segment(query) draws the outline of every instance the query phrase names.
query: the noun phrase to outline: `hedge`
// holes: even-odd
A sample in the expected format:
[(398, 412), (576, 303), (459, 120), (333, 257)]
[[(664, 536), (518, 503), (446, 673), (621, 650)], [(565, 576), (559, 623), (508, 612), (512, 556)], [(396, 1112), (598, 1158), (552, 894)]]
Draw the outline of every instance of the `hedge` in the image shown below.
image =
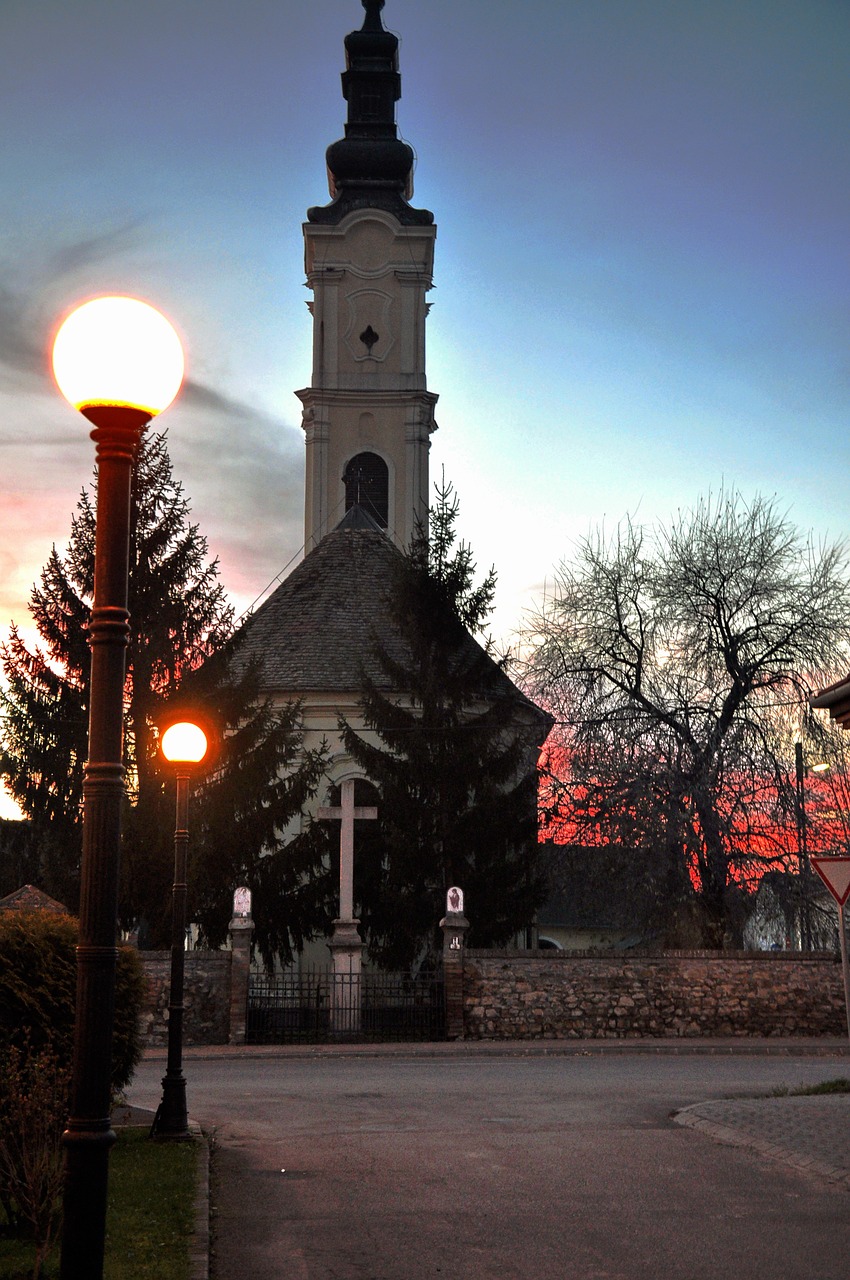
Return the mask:
[[(51, 1045), (60, 1060), (70, 1063), (73, 1052), (73, 1035), (76, 992), (76, 946), (79, 922), (68, 915), (44, 911), (12, 911), (0, 912), (0, 1049), (13, 1044), (23, 1049), (26, 1036), (33, 1051)], [(139, 1021), (143, 1005), (145, 982), (143, 967), (135, 949), (125, 946), (118, 949), (112, 1067), (112, 1087), (117, 1092), (128, 1084), (143, 1052)]]

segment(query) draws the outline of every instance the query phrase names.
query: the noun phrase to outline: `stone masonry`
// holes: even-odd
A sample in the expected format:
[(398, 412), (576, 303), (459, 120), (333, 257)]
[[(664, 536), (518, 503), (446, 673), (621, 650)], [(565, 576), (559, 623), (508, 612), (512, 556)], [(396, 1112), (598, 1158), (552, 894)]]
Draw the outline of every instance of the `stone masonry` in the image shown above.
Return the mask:
[[(227, 951), (186, 951), (184, 958), (184, 995), (183, 1040), (184, 1045), (226, 1044), (229, 1039), (231, 990), (231, 953)], [(148, 987), (143, 1016), (143, 1035), (148, 1046), (167, 1044), (171, 953), (167, 951), (144, 951), (139, 953), (144, 966)]]
[(524, 1039), (539, 1037), (570, 1038), (838, 1035), (846, 1034), (841, 965), (830, 955), (681, 952), (652, 956), (549, 954), (542, 958), (538, 952), (466, 952), (464, 958), (464, 1033), (467, 1038)]

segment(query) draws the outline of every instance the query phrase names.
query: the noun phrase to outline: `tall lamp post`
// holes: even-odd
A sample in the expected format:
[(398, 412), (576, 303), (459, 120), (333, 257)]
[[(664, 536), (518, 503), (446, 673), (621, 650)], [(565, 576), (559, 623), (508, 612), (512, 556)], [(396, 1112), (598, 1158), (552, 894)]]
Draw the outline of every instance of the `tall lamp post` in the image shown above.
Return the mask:
[(170, 725), (163, 734), (160, 745), (163, 756), (176, 767), (176, 819), (174, 840), (175, 862), (172, 904), (172, 931), (167, 1070), (162, 1082), (163, 1092), (152, 1130), (157, 1137), (182, 1139), (188, 1137), (188, 1117), (186, 1097), (186, 1083), (182, 1068), (182, 1043), (187, 880), (189, 782), (193, 768), (200, 764), (207, 754), (208, 740), (202, 728), (193, 722), (182, 720)]
[(801, 888), (801, 950), (811, 951), (812, 947), (811, 918), (809, 890), (809, 866), (805, 779), (809, 771), (817, 773), (826, 771), (830, 765), (820, 762), (810, 766), (805, 766), (803, 752), (803, 743), (799, 740), (795, 744), (796, 806), (798, 849), (798, 870)]
[(61, 1280), (102, 1280), (109, 1151), (115, 1139), (110, 1120), (112, 1038), (114, 1006), (120, 822), (124, 782), (123, 749), (123, 708), (126, 649), (129, 635), (128, 584), (131, 476), (141, 437), (150, 420), (169, 405), (179, 390), (183, 376), (183, 352), (171, 323), (148, 304), (126, 297), (98, 297), (77, 308), (61, 324), (54, 343), (53, 368), (57, 384), (68, 401), (92, 423), (98, 471), (94, 595), (89, 630), (91, 653), (88, 751), (83, 790), (83, 839), (74, 1049), (68, 1126), (63, 1136), (65, 1152)]

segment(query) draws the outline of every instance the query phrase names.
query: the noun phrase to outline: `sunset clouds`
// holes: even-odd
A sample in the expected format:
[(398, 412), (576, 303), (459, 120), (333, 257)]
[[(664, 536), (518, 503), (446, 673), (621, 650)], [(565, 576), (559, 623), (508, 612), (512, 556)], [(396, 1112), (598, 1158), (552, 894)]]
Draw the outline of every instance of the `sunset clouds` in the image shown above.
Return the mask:
[[(601, 520), (665, 518), (720, 482), (781, 495), (799, 524), (839, 537), (847, 530), (848, 413), (850, 404), (850, 10), (829, 0), (560, 0), (387, 0), (383, 20), (401, 36), (400, 132), (417, 150), (415, 203), (435, 210), (438, 233), (428, 344), (429, 387), (440, 395), (431, 468), (445, 468), (460, 496), (462, 530), (484, 568), (495, 562), (500, 578), (494, 633), (506, 640), (570, 541)], [(72, 304), (102, 291), (134, 293), (163, 310), (181, 334), (187, 357), (187, 387), (163, 419), (175, 468), (239, 609), (301, 553), (304, 441), (295, 391), (311, 380), (311, 339), (300, 227), (308, 206), (327, 201), (324, 150), (343, 130), (343, 38), (363, 20), (359, 0), (207, 0), (151, 0), (131, 7), (104, 0), (4, 0), (0, 208), (0, 626), (27, 621), (26, 598), (53, 542), (63, 543), (80, 487), (92, 482), (93, 450), (85, 429), (50, 384), (48, 353), (55, 326)]]

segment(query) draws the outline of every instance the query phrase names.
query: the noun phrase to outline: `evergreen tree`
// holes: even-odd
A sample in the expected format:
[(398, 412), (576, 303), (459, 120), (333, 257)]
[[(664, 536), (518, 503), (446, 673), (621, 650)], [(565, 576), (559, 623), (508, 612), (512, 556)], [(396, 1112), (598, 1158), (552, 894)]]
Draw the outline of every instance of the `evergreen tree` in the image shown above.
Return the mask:
[(404, 967), (436, 942), (447, 889), (456, 883), (467, 893), (471, 945), (499, 945), (530, 923), (545, 890), (537, 855), (536, 754), (545, 731), (539, 713), (512, 685), (492, 655), (490, 642), (478, 644), (470, 633), (481, 632), (492, 605), (496, 578), (492, 569), (477, 587), (474, 583), (475, 567), (469, 546), (456, 540), (457, 497), (444, 481), (430, 516), (430, 537), (421, 529), (398, 567), (389, 600), (390, 615), (407, 657), (400, 660), (382, 643), (375, 645), (378, 662), (395, 694), (364, 677), (361, 705), (366, 728), (376, 731), (382, 745), (372, 744), (343, 719), (340, 725), (345, 747), (379, 791), (378, 835), (358, 832), (355, 891), (371, 957), (388, 967)]
[[(189, 519), (189, 504), (173, 474), (163, 433), (144, 437), (134, 472), (131, 515), (129, 598), (131, 625), (125, 694), (125, 759), (128, 782), (122, 846), (121, 917), (126, 925), (142, 921), (149, 946), (168, 946), (173, 872), (174, 776), (158, 752), (156, 726), (169, 703), (201, 708), (218, 727), (221, 746), (211, 767), (195, 782), (191, 819), (193, 872), (189, 889), (189, 911), (213, 945), (224, 940), (235, 884), (246, 883), (254, 890), (258, 946), (268, 959), (306, 937), (329, 885), (320, 870), (325, 843), (320, 831), (307, 831), (284, 849), (284, 832), (317, 786), (324, 767), (323, 752), (302, 753), (297, 706), (277, 711), (261, 697), (256, 671), (237, 662), (232, 612), (203, 538)], [(87, 749), (89, 658), (86, 636), (94, 579), (95, 507), (91, 493), (82, 491), (64, 556), (54, 547), (30, 601), (41, 644), (30, 650), (15, 627), (0, 653), (9, 687), (0, 694), (6, 720), (0, 765), (10, 791), (32, 822), (38, 842), (44, 887), (74, 910), (78, 898), (83, 770)], [(309, 894), (299, 882), (309, 875)]]
[(37, 850), (31, 824), (25, 820), (7, 819), (0, 819), (0, 898), (4, 897), (27, 884), (31, 884), (39, 879), (39, 863)]

